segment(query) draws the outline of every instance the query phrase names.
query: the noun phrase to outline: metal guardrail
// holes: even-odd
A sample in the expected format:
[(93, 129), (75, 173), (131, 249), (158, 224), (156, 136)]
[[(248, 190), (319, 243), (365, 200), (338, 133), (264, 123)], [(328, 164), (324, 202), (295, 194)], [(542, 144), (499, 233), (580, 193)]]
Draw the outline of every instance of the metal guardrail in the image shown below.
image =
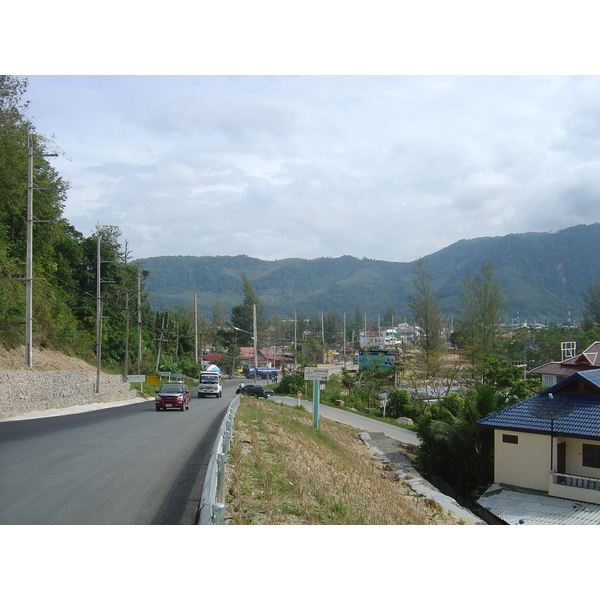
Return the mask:
[(224, 502), (225, 490), (225, 471), (226, 457), (229, 450), (235, 413), (240, 403), (239, 393), (230, 404), (217, 436), (209, 461), (207, 472), (205, 478), (201, 499), (198, 525), (223, 525), (225, 521), (225, 506)]

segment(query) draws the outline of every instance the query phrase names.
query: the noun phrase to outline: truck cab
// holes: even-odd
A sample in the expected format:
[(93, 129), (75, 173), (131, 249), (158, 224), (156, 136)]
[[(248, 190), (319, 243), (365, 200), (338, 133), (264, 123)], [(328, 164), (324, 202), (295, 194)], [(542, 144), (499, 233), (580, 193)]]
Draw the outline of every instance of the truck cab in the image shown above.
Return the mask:
[(220, 368), (215, 365), (209, 365), (199, 374), (198, 397), (214, 396), (220, 398), (222, 395), (222, 385)]

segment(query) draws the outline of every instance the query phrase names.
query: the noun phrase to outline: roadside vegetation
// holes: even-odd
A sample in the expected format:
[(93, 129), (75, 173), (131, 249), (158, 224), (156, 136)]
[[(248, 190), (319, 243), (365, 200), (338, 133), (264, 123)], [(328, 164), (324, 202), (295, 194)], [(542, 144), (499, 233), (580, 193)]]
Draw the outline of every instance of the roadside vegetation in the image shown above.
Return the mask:
[(397, 479), (393, 472), (385, 471), (379, 461), (374, 460), (363, 442), (357, 438), (355, 429), (327, 420), (322, 421), (318, 429), (313, 428), (312, 417), (304, 409), (280, 405), (268, 400), (258, 400), (244, 396), (236, 413), (231, 448), (227, 460), (226, 491), (226, 514), (229, 524), (245, 525), (306, 524), (314, 525), (441, 524), (456, 524), (455, 520), (443, 511), (439, 505), (416, 495), (408, 485)]

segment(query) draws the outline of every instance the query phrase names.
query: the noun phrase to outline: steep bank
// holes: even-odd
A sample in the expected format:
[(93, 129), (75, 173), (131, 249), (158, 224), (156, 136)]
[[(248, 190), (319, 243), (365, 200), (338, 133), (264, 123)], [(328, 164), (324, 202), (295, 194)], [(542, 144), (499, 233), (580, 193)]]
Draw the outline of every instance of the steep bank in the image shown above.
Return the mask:
[(32, 369), (26, 366), (24, 347), (11, 350), (0, 348), (0, 419), (26, 414), (36, 411), (70, 407), (68, 406), (113, 402), (135, 398), (138, 392), (125, 383), (120, 375), (101, 374), (100, 383), (100, 394), (96, 393), (96, 371), (95, 367), (80, 359), (68, 356), (52, 350), (33, 350)]

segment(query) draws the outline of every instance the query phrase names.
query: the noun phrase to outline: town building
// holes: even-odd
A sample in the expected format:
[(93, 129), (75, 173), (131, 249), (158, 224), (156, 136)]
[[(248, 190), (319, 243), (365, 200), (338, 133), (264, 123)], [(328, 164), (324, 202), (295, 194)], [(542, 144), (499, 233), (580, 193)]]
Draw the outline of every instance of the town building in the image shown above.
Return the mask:
[(562, 348), (562, 361), (550, 362), (531, 370), (530, 373), (536, 375), (540, 375), (544, 385), (550, 387), (563, 380), (575, 373), (581, 371), (600, 368), (600, 342), (596, 341), (580, 354), (576, 355), (574, 351), (575, 343), (563, 343)]

